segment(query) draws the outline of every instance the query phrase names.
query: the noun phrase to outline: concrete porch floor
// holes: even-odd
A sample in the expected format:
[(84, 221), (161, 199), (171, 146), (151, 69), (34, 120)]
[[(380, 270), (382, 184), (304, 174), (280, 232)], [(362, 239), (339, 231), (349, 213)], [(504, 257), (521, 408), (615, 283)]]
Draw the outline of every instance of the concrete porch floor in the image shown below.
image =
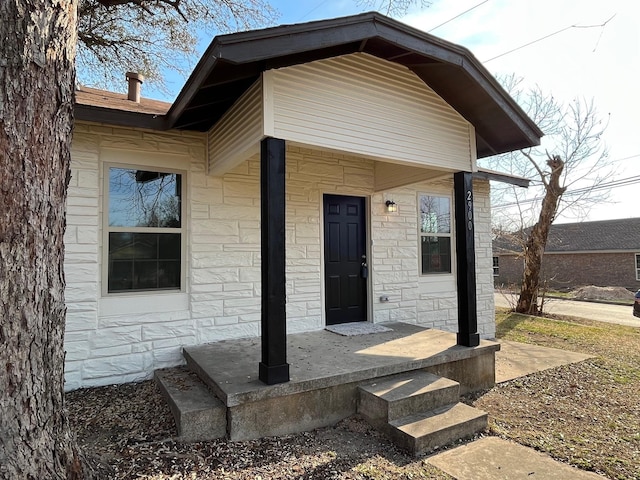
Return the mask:
[(495, 380), (495, 352), (501, 348), (498, 343), (483, 340), (478, 347), (457, 347), (455, 334), (404, 323), (384, 324), (392, 331), (365, 335), (343, 336), (325, 330), (287, 335), (287, 359), (290, 366), (290, 382), (268, 386), (258, 380), (258, 364), (261, 357), (260, 338), (232, 340), (185, 348), (184, 353), (188, 365), (212, 390), (227, 408), (227, 433), (231, 439), (238, 440), (293, 433), (333, 424), (357, 412), (357, 387), (362, 384), (395, 374), (417, 370), (422, 370), (460, 382), (461, 393), (493, 387)]

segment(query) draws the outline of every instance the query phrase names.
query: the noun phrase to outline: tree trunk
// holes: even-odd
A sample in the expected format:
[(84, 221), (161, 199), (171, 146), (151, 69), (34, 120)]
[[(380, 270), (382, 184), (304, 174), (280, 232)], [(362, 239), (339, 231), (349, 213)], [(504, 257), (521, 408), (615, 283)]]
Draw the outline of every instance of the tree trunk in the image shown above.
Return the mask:
[(541, 313), (537, 304), (542, 260), (551, 224), (555, 218), (559, 201), (566, 188), (560, 186), (560, 180), (564, 166), (563, 160), (558, 156), (548, 158), (547, 165), (551, 168), (551, 173), (545, 187), (545, 195), (543, 199), (538, 221), (532, 228), (525, 245), (524, 254), (524, 271), (520, 295), (516, 307), (515, 312), (536, 315)]
[(0, 158), (0, 346), (0, 477), (4, 479), (46, 479), (83, 478), (82, 467), (64, 411), (63, 375), (64, 365), (63, 341), (65, 316), (63, 269), (66, 191), (70, 175), (70, 148), (73, 120), (73, 101), (75, 80), (76, 0), (1, 0), (0, 5)]

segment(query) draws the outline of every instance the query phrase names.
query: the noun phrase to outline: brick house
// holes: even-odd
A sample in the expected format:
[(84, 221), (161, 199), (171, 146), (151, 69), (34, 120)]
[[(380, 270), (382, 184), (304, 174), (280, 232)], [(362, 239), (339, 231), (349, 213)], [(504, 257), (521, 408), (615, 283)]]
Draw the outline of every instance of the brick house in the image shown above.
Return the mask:
[(267, 383), (286, 381), (287, 369), (282, 354), (288, 333), (315, 330), (332, 323), (401, 321), (456, 332), (462, 345), (495, 336), (491, 266), (489, 178), (508, 179), (477, 168), (477, 158), (538, 144), (542, 133), (469, 51), (375, 13), (221, 36), (215, 38), (173, 104), (140, 98), (140, 75), (129, 74), (130, 95), (85, 88), (77, 92), (72, 150), (72, 176), (68, 194), (65, 268), (67, 312), (66, 340), (66, 389), (147, 379), (155, 369), (182, 364), (181, 347), (236, 338), (262, 336), (264, 346), (259, 378)]
[[(633, 218), (552, 225), (544, 255), (542, 277), (552, 289), (568, 290), (587, 285), (606, 286), (621, 286), (633, 291), (640, 289), (640, 218)], [(517, 247), (509, 239), (499, 238), (493, 241), (494, 269), (494, 280), (496, 285), (507, 285), (518, 284), (521, 280), (523, 272), (523, 262)]]

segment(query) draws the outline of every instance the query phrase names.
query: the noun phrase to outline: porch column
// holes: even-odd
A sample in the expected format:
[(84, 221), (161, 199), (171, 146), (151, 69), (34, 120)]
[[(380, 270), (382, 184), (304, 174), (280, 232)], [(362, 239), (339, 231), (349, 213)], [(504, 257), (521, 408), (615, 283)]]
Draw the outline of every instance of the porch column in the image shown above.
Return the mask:
[(476, 263), (474, 233), (473, 198), (472, 173), (468, 172), (456, 172), (454, 176), (454, 191), (457, 270), (458, 327), (457, 344), (462, 346), (473, 347), (479, 345), (479, 335), (477, 331)]
[(262, 360), (259, 365), (259, 380), (268, 385), (289, 382), (289, 366), (286, 360), (286, 315), (285, 250), (285, 140), (268, 137), (261, 141), (260, 160), (261, 213), (261, 334)]

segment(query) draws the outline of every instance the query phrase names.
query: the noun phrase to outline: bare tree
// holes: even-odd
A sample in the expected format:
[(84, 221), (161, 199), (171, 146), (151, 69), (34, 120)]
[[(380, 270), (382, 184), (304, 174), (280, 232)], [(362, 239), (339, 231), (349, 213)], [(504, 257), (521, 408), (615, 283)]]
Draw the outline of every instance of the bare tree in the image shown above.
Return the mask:
[(398, 15), (402, 15), (408, 12), (411, 7), (415, 6), (419, 8), (425, 8), (431, 4), (431, 0), (358, 0), (357, 4), (364, 8), (372, 8), (385, 14), (391, 16)]
[[(148, 82), (166, 90), (163, 70), (168, 68), (183, 75), (189, 73), (197, 60), (199, 35), (203, 33), (209, 37), (203, 40), (208, 41), (216, 34), (271, 25), (277, 20), (278, 13), (267, 0), (78, 0), (78, 65), (82, 83), (103, 87), (121, 84), (122, 72), (135, 71), (142, 73)], [(431, 3), (426, 0), (355, 0), (363, 8), (374, 8), (388, 15), (400, 15), (414, 5), (422, 7)]]
[(7, 479), (42, 479), (87, 478), (64, 413), (63, 374), (64, 359), (63, 342), (65, 316), (63, 258), (63, 235), (65, 227), (65, 202), (69, 173), (76, 49), (76, 0), (56, 0), (49, 2), (30, 0), (3, 0), (0, 4), (0, 63), (0, 276), (0, 459), (0, 477)]
[(103, 87), (120, 83), (124, 71), (136, 71), (144, 74), (147, 80), (163, 88), (163, 69), (169, 68), (184, 75), (190, 71), (196, 59), (199, 32), (208, 32), (212, 38), (215, 33), (246, 29), (258, 26), (272, 24), (276, 17), (276, 12), (266, 1), (260, 0), (78, 0), (78, 66), (82, 75), (81, 80), (86, 83)]
[(520, 80), (512, 76), (502, 80), (506, 88), (545, 133), (544, 146), (489, 158), (485, 164), (490, 167), (535, 180), (528, 191), (511, 187), (494, 189), (496, 193), (493, 199), (496, 206), (493, 221), (502, 230), (510, 230), (512, 241), (521, 245), (524, 262), (524, 271), (518, 300), (515, 310), (520, 313), (539, 314), (541, 307), (538, 303), (543, 255), (551, 225), (560, 213), (567, 212), (578, 218), (584, 218), (593, 204), (607, 200), (609, 190), (602, 188), (614, 173), (602, 136), (607, 124), (599, 116), (593, 101), (578, 99), (566, 104), (543, 92), (537, 87), (526, 90), (520, 88)]

